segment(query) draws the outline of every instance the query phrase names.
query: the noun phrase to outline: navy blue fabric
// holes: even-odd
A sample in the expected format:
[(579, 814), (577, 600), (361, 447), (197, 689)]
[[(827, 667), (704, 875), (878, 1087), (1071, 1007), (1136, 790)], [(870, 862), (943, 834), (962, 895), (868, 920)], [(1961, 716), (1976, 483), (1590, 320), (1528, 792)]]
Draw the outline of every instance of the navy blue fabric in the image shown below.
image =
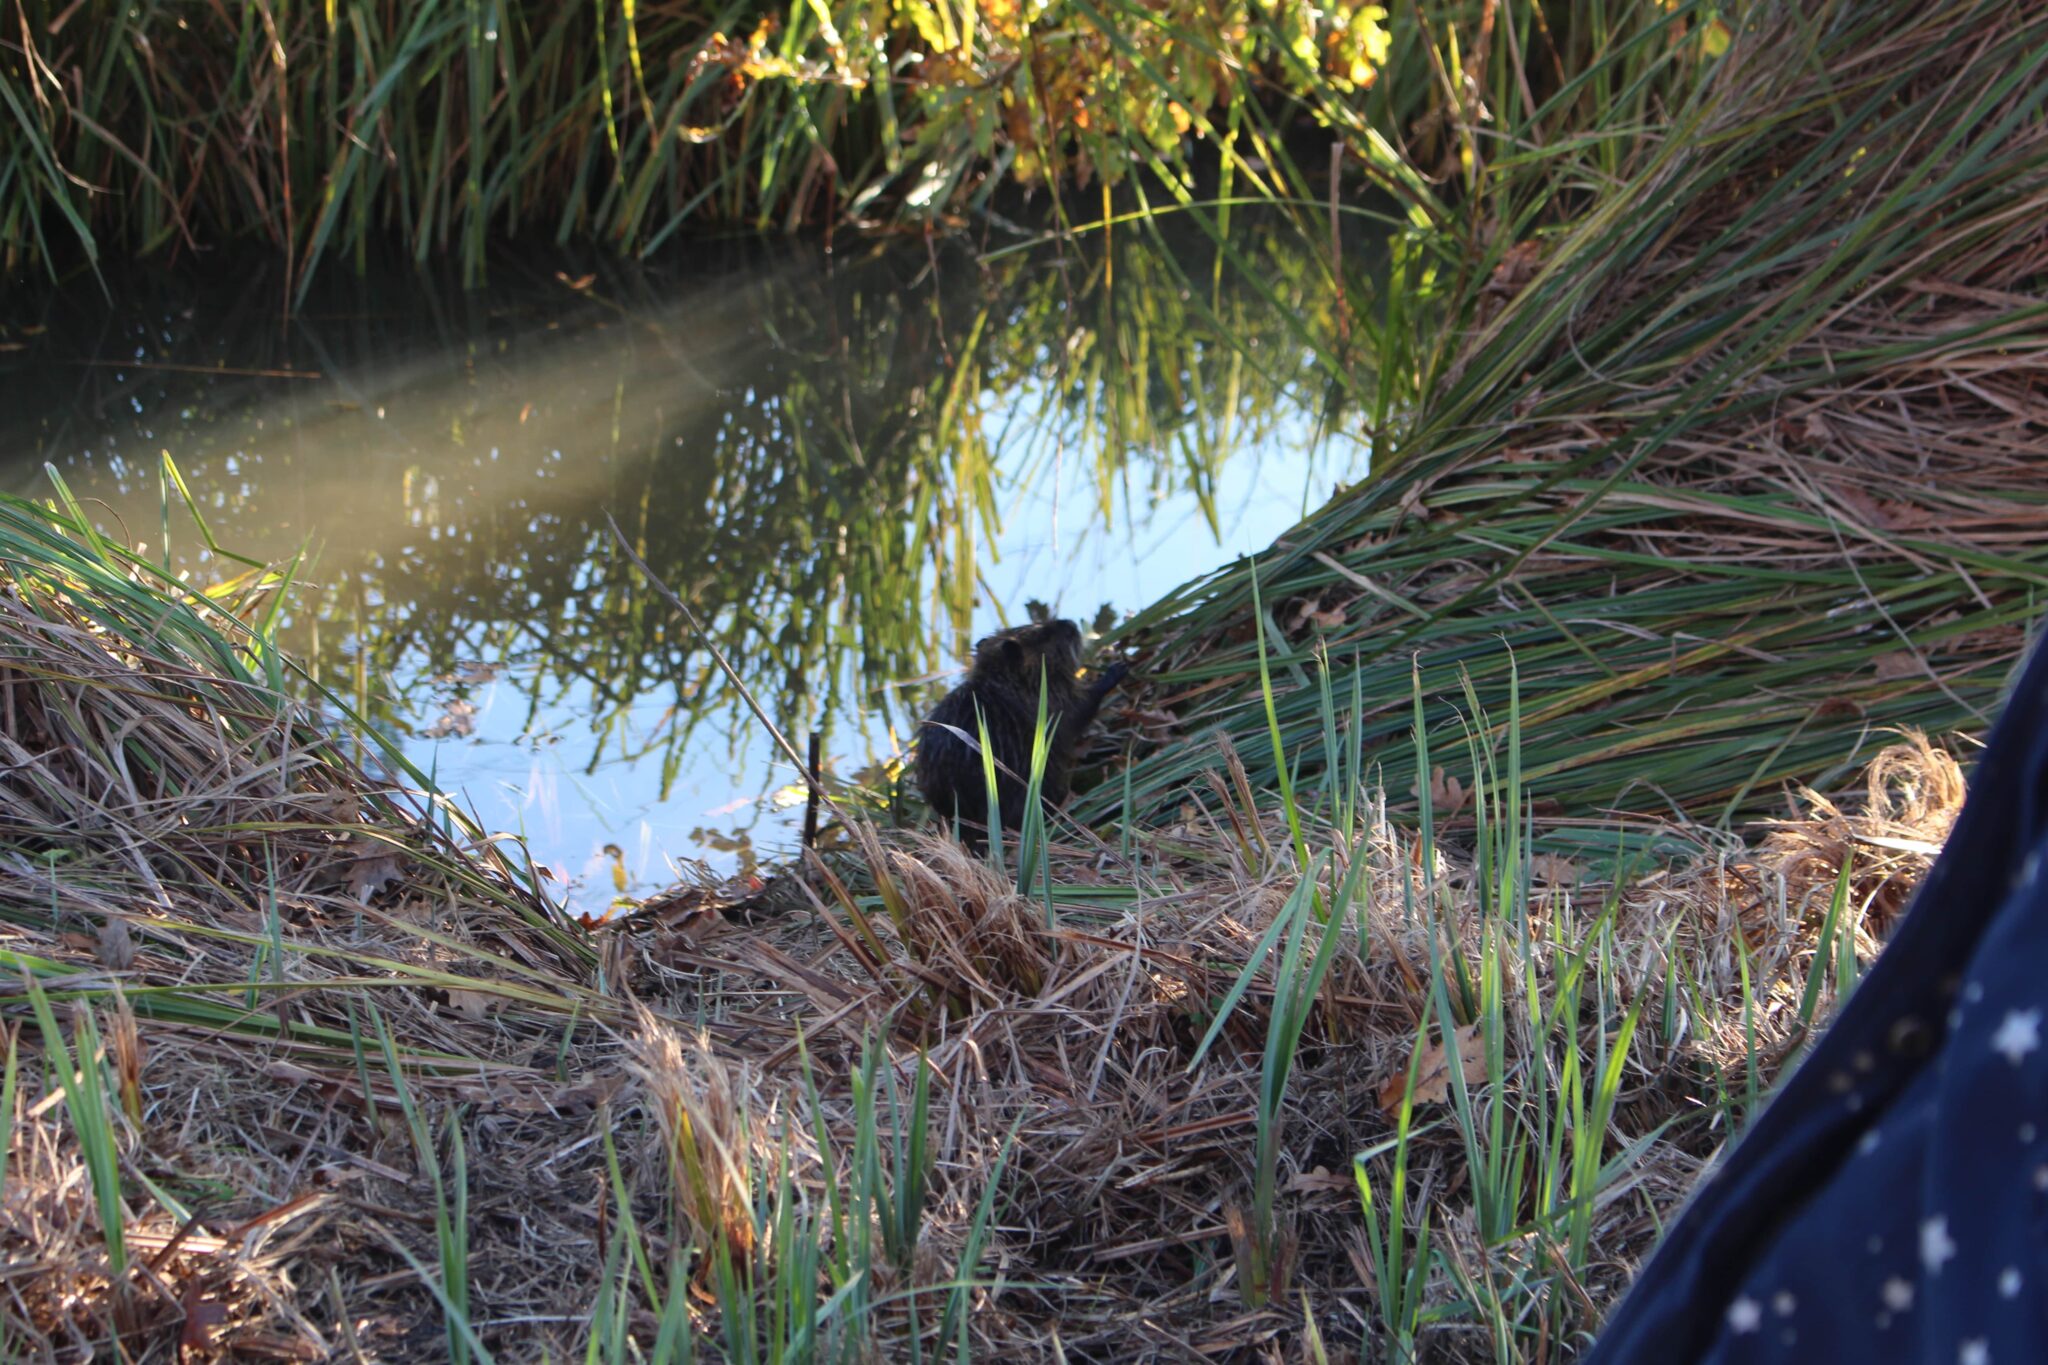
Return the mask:
[(1748, 1365), (1752, 1362), (1925, 1362), (1929, 1365), (2026, 1365), (2048, 1361), (2048, 873), (2048, 647), (2037, 647), (1974, 769), (1965, 806), (1946, 845), (1890, 942), (1834, 1023), (1679, 1218), (1584, 1360), (1591, 1365)]

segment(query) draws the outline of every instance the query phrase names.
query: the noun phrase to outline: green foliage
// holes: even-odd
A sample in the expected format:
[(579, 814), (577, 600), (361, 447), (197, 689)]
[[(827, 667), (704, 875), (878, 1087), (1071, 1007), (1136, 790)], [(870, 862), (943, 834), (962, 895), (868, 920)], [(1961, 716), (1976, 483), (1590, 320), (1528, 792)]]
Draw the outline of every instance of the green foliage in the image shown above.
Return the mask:
[(763, 228), (878, 220), (935, 223), (984, 204), (1005, 181), (1114, 181), (1159, 161), (1187, 172), (1193, 143), (1218, 137), (1210, 116), (1228, 110), (1229, 141), (1266, 151), (1271, 131), (1244, 126), (1247, 77), (1293, 92), (1325, 79), (1341, 93), (1378, 83), (1390, 47), (1384, 7), (1347, 1), (1327, 11), (1297, 0), (1234, 3), (1011, 0), (956, 6), (944, 0), (802, 0), (661, 6), (486, 0), (201, 7), (23, 0), (0, 63), (0, 241), (8, 266), (213, 247), (243, 236), (262, 237), (294, 260), (293, 299), (334, 256), (361, 262), (377, 242), (396, 238), (416, 258), (452, 251), (472, 280), (481, 278), (492, 238), (519, 235), (647, 252), (686, 230), (724, 224)]

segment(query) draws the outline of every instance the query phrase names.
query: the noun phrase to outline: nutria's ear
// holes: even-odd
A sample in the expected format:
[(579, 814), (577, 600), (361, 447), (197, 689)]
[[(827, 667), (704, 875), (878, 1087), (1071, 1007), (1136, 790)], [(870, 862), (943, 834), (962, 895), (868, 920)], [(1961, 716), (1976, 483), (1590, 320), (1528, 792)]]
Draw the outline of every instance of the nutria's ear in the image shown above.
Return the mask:
[(1025, 652), (1023, 646), (1014, 638), (1005, 638), (1001, 644), (1003, 665), (1011, 671), (1021, 671), (1025, 664)]

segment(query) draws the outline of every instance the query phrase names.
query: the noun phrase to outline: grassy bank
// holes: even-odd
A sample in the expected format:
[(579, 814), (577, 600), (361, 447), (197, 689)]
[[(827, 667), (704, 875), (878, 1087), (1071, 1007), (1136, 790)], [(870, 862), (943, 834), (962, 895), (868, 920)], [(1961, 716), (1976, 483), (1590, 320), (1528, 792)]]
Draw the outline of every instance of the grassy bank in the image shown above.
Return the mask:
[[(1471, 227), (1490, 244), (1441, 293), (1442, 322), (1407, 342), (1415, 400), (1388, 408), (1375, 476), (1284, 536), (1271, 550), (1161, 601), (1132, 626), (1159, 708), (1185, 733), (1221, 729), (1245, 752), (1255, 787), (1277, 780), (1262, 739), (1270, 722), (1294, 748), (1319, 732), (1313, 658), (1359, 680), (1368, 752), (1390, 742), (1387, 789), (1412, 800), (1416, 774), (1400, 751), (1412, 667), (1428, 695), (1505, 716), (1510, 674), (1502, 637), (1546, 696), (1526, 718), (1523, 779), (1546, 790), (1562, 817), (1619, 809), (1717, 822), (1777, 809), (1786, 780), (1833, 784), (1867, 759), (1888, 726), (1981, 726), (2043, 605), (2048, 549), (2039, 394), (2048, 383), (2048, 242), (2039, 226), (2048, 188), (2048, 5), (1754, 5), (1710, 78), (1689, 87), (1642, 76), (1671, 100), (1668, 116), (1643, 124), (1624, 109), (1557, 139), (1532, 116), (1494, 167)], [(1148, 751), (1126, 781), (1143, 806), (1164, 809), (1206, 760), (1194, 743)], [(1270, 719), (1259, 693), (1255, 620), (1262, 608), (1284, 687)], [(1577, 201), (1587, 211), (1552, 226), (1554, 205)], [(1617, 80), (1632, 63), (1619, 53), (1598, 65)], [(1121, 782), (1088, 811), (1123, 800)]]
[[(1122, 828), (1107, 846), (1065, 825), (994, 865), (927, 837), (866, 835), (801, 885), (690, 887), (594, 931), (564, 923), (528, 891), (522, 867), (408, 779), (364, 763), (276, 687), (286, 663), (265, 643), (266, 578), (199, 597), (60, 513), (0, 503), (0, 683), (10, 719), (0, 791), (0, 949), (20, 983), (8, 989), (0, 1248), (11, 1289), (0, 1322), (12, 1357), (62, 1359), (118, 1338), (130, 1359), (170, 1359), (179, 1350), (308, 1359), (804, 1360), (939, 1355), (1146, 1359), (1278, 1349), (1324, 1357), (1548, 1360), (1580, 1340), (1716, 1146), (1741, 1128), (1774, 1073), (1859, 973), (1945, 832), (1961, 795), (1954, 761), (1924, 744), (1890, 750), (1847, 812), (1820, 801), (1752, 848), (1648, 824), (1611, 831), (1636, 864), (1620, 873), (1531, 853), (1520, 797), (1393, 818), (1354, 745), (1357, 705), (1322, 687), (1326, 739), (1288, 756), (1332, 774), (1318, 798), (1254, 793), (1227, 753), (1178, 828)], [(1501, 743), (1468, 729), (1462, 760), (1514, 774), (1523, 739), (1516, 710)]]
[(269, 611), (284, 583), (257, 573), (202, 596), (63, 512), (0, 504), (0, 682), (8, 719), (0, 778), (0, 946), (22, 983), (8, 988), (1, 1323), (10, 1355), (214, 1349), (297, 1357), (772, 1361), (832, 1358), (1559, 1360), (1576, 1351), (1707, 1163), (1866, 966), (1946, 832), (1962, 795), (1956, 758), (1889, 725), (1975, 728), (2022, 644), (2044, 579), (2038, 470), (2048, 5), (1815, 4), (1746, 6), (1710, 46), (1704, 6), (1640, 7), (1596, 45), (1538, 46), (1536, 10), (1506, 5), (1450, 81), (1439, 160), (1377, 147), (1325, 71), (1303, 87), (1415, 210), (1386, 292), (1344, 302), (1375, 363), (1324, 355), (1379, 442), (1380, 469), (1253, 564), (1189, 587), (1126, 631), (1148, 689), (1120, 732), (1134, 754), (1064, 822), (990, 864), (913, 833), (850, 832), (849, 851), (770, 885), (689, 886), (601, 929), (562, 922), (512, 852), (290, 699)]

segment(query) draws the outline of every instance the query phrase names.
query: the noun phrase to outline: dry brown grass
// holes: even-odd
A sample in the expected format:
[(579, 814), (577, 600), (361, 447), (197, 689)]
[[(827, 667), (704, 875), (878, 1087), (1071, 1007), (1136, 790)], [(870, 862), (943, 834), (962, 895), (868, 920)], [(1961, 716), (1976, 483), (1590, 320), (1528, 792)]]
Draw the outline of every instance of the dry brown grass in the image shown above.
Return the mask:
[[(1297, 1352), (1304, 1303), (1326, 1342), (1356, 1341), (1375, 1314), (1350, 1163), (1392, 1131), (1381, 1093), (1407, 1064), (1435, 948), (1477, 959), (1485, 929), (1455, 827), (1425, 880), (1416, 835), (1375, 808), (1358, 849), (1372, 873), (1295, 1059), (1280, 1157), (1286, 1294), (1248, 1311), (1234, 1282), (1233, 1227), (1245, 1202), (1273, 964), (1266, 961), (1206, 1061), (1189, 1068), (1209, 1019), (1295, 883), (1285, 822), (1213, 783), (1193, 824), (1138, 837), (1132, 859), (1076, 843), (1055, 850), (1056, 914), (947, 840), (864, 833), (807, 905), (773, 896), (733, 916), (646, 914), (588, 934), (554, 921), (501, 860), (359, 765), (278, 695), (174, 662), (85, 619), (64, 587), (40, 582), (5, 618), (10, 767), (0, 778), (12, 865), (0, 949), (36, 964), (45, 991), (95, 1012), (134, 1107), (107, 1099), (120, 1146), (130, 1273), (113, 1278), (70, 1113), (42, 1076), (17, 985), (4, 995), (23, 1055), (0, 1223), (0, 1318), (16, 1359), (78, 1359), (117, 1340), (127, 1359), (427, 1359), (446, 1353), (440, 1308), (394, 1247), (435, 1265), (431, 1188), (370, 1023), (373, 1003), (430, 1133), (455, 1115), (468, 1160), (470, 1321), (500, 1360), (581, 1353), (609, 1248), (631, 1235), (663, 1276), (719, 1234), (744, 1251), (777, 1159), (812, 1207), (846, 1185), (861, 1112), (850, 1083), (876, 1036), (903, 1095), (920, 1064), (931, 1081), (932, 1184), (913, 1260), (874, 1263), (876, 1297), (952, 1279), (990, 1168), (1015, 1132), (986, 1254), (968, 1328), (977, 1359), (1256, 1359)], [(1961, 791), (1949, 756), (1915, 737), (1886, 752), (1860, 801), (1822, 801), (1747, 851), (1715, 845), (1617, 886), (1598, 868), (1550, 862), (1526, 908), (1544, 983), (1597, 924), (1612, 925), (1604, 970), (1654, 1018), (1673, 952), (1695, 984), (1677, 1032), (1638, 1031), (1611, 1143), (1670, 1127), (1601, 1201), (1588, 1268), (1555, 1290), (1598, 1310), (1726, 1134), (1712, 1084), (1744, 1066), (1735, 942), (1742, 935), (1758, 987), (1756, 1045), (1769, 1064), (1799, 1035), (1796, 1006), (1837, 858), (1856, 848), (1860, 943), (1869, 946), (1951, 819)], [(1557, 1252), (1536, 1236), (1489, 1248), (1473, 1225), (1464, 1154), (1439, 1105), (1424, 1105), (1410, 1163), (1448, 1264), (1548, 1270)], [(1511, 1002), (1510, 1089), (1560, 1046)], [(863, 1328), (883, 1358), (900, 1358), (910, 1322), (901, 1296), (874, 1308)], [(1485, 1334), (1453, 1322), (1428, 1338), (1442, 1359), (1488, 1356)], [(714, 1335), (719, 1313), (699, 1255), (693, 1317)], [(627, 1232), (606, 1159), (611, 1144), (636, 1227)], [(920, 1319), (928, 1350), (943, 1292), (927, 1288)], [(645, 1347), (655, 1320), (643, 1302), (629, 1325)], [(791, 1254), (770, 1229), (763, 1265)]]

